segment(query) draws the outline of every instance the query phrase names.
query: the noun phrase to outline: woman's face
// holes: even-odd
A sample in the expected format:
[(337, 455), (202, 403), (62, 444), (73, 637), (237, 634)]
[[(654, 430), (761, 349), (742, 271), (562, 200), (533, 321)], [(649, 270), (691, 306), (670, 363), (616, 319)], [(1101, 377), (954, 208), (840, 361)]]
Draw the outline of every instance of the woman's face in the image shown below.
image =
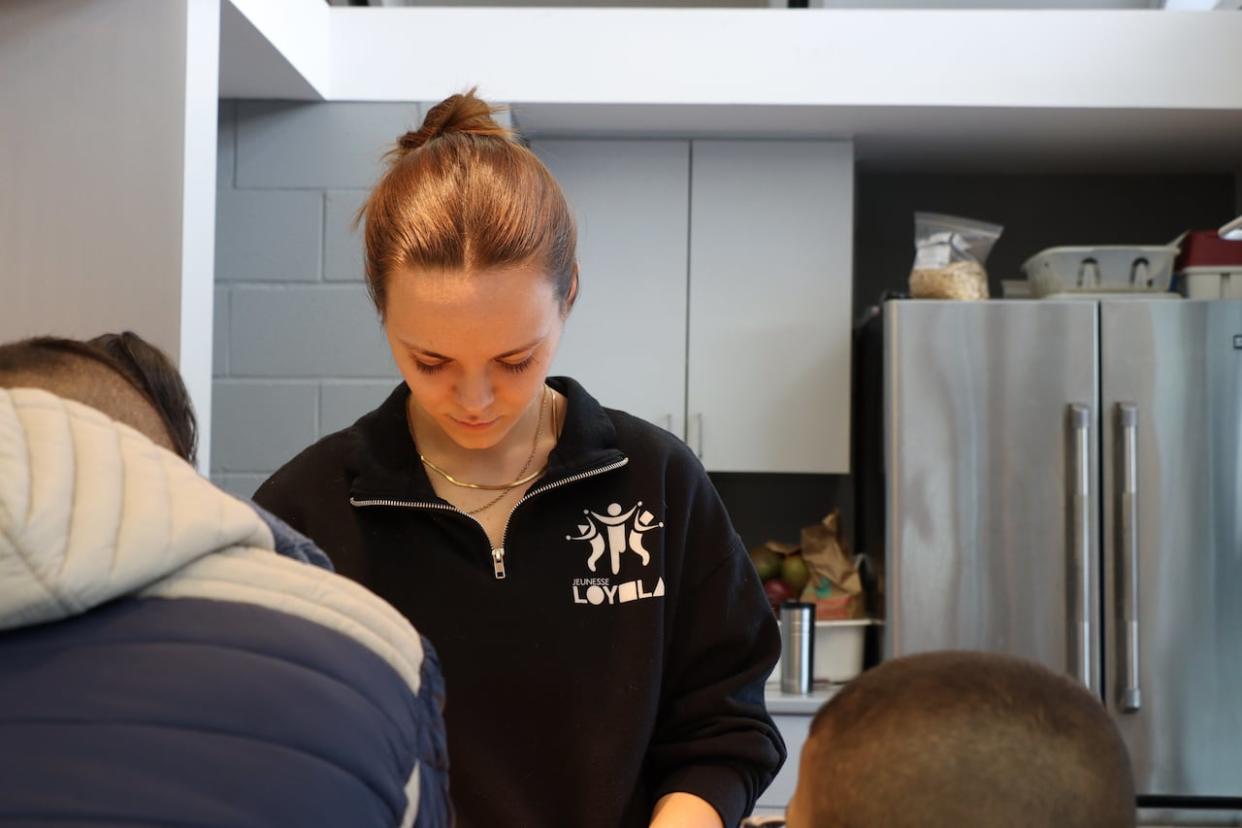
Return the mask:
[(481, 271), (409, 271), (395, 274), (389, 279), (384, 328), (397, 365), (410, 389), (415, 405), (452, 440), (465, 449), (485, 449), (498, 445), (532, 405), (536, 407), (565, 322), (551, 279), (539, 268), (521, 266)]

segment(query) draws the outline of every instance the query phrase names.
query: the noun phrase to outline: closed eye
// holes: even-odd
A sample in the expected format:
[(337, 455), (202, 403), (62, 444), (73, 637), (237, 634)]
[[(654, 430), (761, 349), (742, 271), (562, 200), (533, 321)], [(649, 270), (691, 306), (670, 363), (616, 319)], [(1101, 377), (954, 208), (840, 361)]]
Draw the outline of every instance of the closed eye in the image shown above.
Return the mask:
[(533, 364), (535, 357), (533, 353), (519, 362), (513, 362), (501, 361), (500, 364), (504, 369), (513, 373), (520, 373), (526, 370)]
[(416, 368), (419, 372), (426, 374), (433, 374), (438, 372), (443, 369), (446, 363), (442, 361), (433, 363), (428, 363), (416, 358), (413, 361)]

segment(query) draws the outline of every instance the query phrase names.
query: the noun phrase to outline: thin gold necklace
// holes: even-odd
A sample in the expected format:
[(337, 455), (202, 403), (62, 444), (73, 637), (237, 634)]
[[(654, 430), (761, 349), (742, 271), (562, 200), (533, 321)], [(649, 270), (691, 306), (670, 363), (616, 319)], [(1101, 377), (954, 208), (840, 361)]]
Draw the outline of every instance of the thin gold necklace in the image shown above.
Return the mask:
[[(544, 386), (544, 392), (541, 401), (532, 449), (519, 473), (519, 478), (510, 483), (497, 485), (472, 483), (458, 480), (446, 471), (430, 461), (420, 453), (419, 457), (423, 463), (450, 483), (459, 487), (479, 490), (500, 491), (498, 496), (481, 506), (467, 512), (467, 514), (474, 515), (487, 509), (499, 502), (512, 490), (534, 480), (546, 470), (546, 466), (528, 475), (526, 473), (536, 453), (542, 431), (543, 416), (549, 395), (547, 386)], [(414, 438), (413, 425), (407, 408), (407, 425), (413, 440)], [(553, 394), (553, 420), (555, 423), (556, 411), (556, 400)]]
[(545, 385), (538, 416), (537, 426), (531, 451), (519, 473), (518, 479), (506, 484), (480, 484), (459, 480), (446, 471), (429, 460), (420, 453), (420, 460), (428, 467), (452, 484), (464, 488), (493, 491), (509, 490), (530, 482), (542, 473), (542, 469), (523, 477), (537, 452), (538, 442), (542, 429), (543, 417), (547, 401), (547, 389)]
[[(479, 507), (466, 511), (466, 514), (472, 517), (496, 505), (506, 498), (521, 482), (512, 483), (495, 497)], [(519, 475), (526, 471), (535, 453), (542, 424), (543, 407), (547, 397), (547, 390), (545, 385), (544, 395), (541, 399), (541, 403), (534, 444), (531, 454), (520, 471)], [(547, 465), (546, 462), (541, 470), (531, 475), (528, 479), (532, 480), (546, 471)], [(553, 426), (555, 428), (556, 404), (555, 396), (553, 396), (552, 408)]]

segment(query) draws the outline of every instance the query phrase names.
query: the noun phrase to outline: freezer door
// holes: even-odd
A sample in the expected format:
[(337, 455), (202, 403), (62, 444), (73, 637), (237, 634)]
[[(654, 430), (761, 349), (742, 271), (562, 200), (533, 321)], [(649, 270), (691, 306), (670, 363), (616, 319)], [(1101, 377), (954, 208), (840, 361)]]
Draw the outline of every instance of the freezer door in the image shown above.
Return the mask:
[(1130, 748), (1140, 796), (1242, 796), (1242, 438), (1242, 302), (1102, 302), (1101, 321), (1105, 622), (1104, 696)]
[(886, 305), (885, 337), (886, 529), (886, 654), (890, 656), (947, 648), (994, 651), (1034, 659), (1096, 687), (1099, 672), (1098, 489), (1097, 368), (1098, 306), (1091, 302), (990, 302), (978, 303), (900, 301)]

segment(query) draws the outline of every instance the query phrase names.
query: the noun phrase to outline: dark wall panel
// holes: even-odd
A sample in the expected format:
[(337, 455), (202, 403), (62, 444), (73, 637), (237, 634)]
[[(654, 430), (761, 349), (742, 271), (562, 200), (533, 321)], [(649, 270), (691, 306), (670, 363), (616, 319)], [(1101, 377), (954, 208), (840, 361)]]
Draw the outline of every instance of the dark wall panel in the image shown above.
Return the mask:
[(1020, 278), (1020, 266), (1029, 256), (1052, 246), (1103, 244), (1166, 244), (1186, 230), (1219, 227), (1235, 215), (1235, 175), (964, 175), (873, 173), (859, 175), (856, 186), (855, 263), (854, 305), (856, 312), (875, 302), (884, 291), (904, 291), (914, 255), (914, 212), (923, 211), (959, 215), (1005, 225), (1005, 230), (987, 262), (992, 296), (1000, 297), (1000, 280)]

